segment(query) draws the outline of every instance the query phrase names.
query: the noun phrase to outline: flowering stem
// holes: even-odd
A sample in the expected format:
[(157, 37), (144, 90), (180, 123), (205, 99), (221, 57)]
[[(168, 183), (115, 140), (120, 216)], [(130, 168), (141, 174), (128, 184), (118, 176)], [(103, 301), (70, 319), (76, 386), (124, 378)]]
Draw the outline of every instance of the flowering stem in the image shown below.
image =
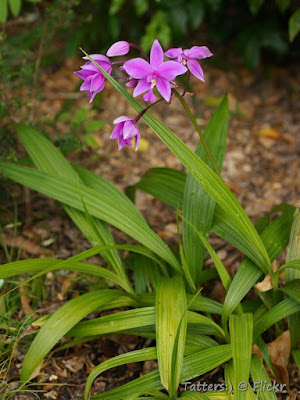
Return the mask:
[(151, 104), (141, 111), (138, 115), (134, 120), (134, 121), (132, 122), (137, 123), (140, 119), (145, 113), (147, 111), (152, 107), (157, 104), (163, 100), (163, 98), (160, 98), (160, 99)]
[(139, 50), (144, 56), (149, 63), (149, 59), (147, 55), (142, 48), (137, 45), (133, 43), (129, 43), (131, 47), (133, 47)]
[(177, 91), (176, 89), (173, 89), (173, 91), (181, 103), (187, 113), (193, 124), (199, 136), (202, 143), (211, 162), (214, 170), (216, 174), (220, 176), (220, 172), (212, 155), (206, 141), (204, 136), (195, 118), (185, 100)]
[(184, 91), (181, 96), (183, 97), (186, 93), (188, 89), (190, 80), (190, 74), (191, 76), (190, 71), (189, 69), (188, 71), (187, 80), (185, 89), (184, 90)]

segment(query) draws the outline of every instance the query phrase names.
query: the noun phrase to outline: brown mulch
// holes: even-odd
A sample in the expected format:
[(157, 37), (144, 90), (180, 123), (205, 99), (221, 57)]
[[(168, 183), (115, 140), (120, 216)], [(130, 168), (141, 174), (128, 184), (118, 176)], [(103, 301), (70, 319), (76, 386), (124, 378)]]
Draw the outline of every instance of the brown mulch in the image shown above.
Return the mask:
[[(254, 221), (280, 202), (287, 202), (300, 207), (300, 174), (299, 161), (300, 145), (299, 124), (300, 120), (299, 71), (293, 66), (283, 69), (271, 66), (269, 78), (265, 78), (261, 69), (254, 73), (238, 66), (232, 71), (225, 71), (206, 63), (205, 70), (206, 84), (192, 81), (196, 97), (189, 99), (201, 127), (205, 127), (214, 110), (213, 106), (224, 93), (229, 93), (229, 102), (231, 114), (228, 136), (227, 149), (222, 176), (226, 183), (238, 198), (248, 214)], [(72, 93), (79, 80), (71, 73), (80, 66), (80, 60), (67, 62), (61, 69), (50, 75), (46, 71), (42, 77), (43, 98), (39, 104), (39, 111), (35, 118), (42, 115), (48, 121), (55, 117), (67, 99), (75, 99), (74, 110), (84, 105), (88, 108), (90, 117), (107, 121), (105, 127), (95, 134), (99, 145), (97, 149), (71, 154), (69, 159), (103, 176), (123, 191), (127, 185), (135, 184), (150, 167), (169, 167), (182, 169), (180, 163), (145, 124), (141, 121), (142, 142), (138, 153), (127, 147), (118, 152), (116, 140), (108, 140), (112, 129), (112, 121), (120, 115), (135, 116), (134, 112), (108, 84), (104, 94), (104, 99), (98, 114), (91, 108), (85, 93)], [(15, 247), (22, 247), (21, 258), (44, 256), (66, 258), (90, 246), (65, 215), (63, 209), (54, 201), (43, 196), (16, 186), (13, 190), (18, 203), (19, 219), (26, 222), (19, 228)], [(95, 365), (114, 355), (145, 346), (150, 344), (136, 337), (117, 336), (87, 343), (53, 354), (36, 378), (37, 387), (46, 392), (38, 395), (43, 399), (77, 399), (82, 396), (87, 375)], [(163, 239), (172, 244), (176, 241), (176, 224), (174, 210), (144, 193), (137, 192), (137, 206), (154, 229)], [(188, 145), (194, 149), (198, 141), (197, 135), (177, 101), (173, 100), (172, 105), (162, 105), (152, 111)], [(153, 363), (135, 364), (110, 371), (97, 379), (93, 387), (96, 393), (129, 381), (154, 368)], [(71, 289), (74, 296), (78, 289), (76, 277), (62, 276), (56, 277), (50, 274), (47, 280), (51, 296), (41, 306), (43, 315), (51, 311), (68, 298)], [(240, 259), (236, 251), (214, 236), (211, 241), (227, 267), (234, 273)], [(25, 345), (20, 344), (19, 351), (13, 361), (9, 381), (18, 380), (22, 360), (26, 351)], [(290, 372), (291, 388), (296, 387), (300, 378), (298, 370), (292, 365)], [(13, 244), (11, 229), (6, 229), (4, 233), (8, 246)], [(64, 122), (60, 121), (52, 127), (53, 131), (67, 129)], [(13, 399), (24, 400), (36, 397), (29, 394), (17, 394)], [(223, 292), (216, 284), (214, 298), (221, 300)], [(126, 237), (115, 230), (118, 241), (127, 241)], [(13, 221), (12, 207), (8, 212), (7, 223)], [(85, 288), (90, 282), (79, 282)], [(10, 389), (17, 388), (12, 381)], [(24, 317), (21, 309), (18, 318)]]

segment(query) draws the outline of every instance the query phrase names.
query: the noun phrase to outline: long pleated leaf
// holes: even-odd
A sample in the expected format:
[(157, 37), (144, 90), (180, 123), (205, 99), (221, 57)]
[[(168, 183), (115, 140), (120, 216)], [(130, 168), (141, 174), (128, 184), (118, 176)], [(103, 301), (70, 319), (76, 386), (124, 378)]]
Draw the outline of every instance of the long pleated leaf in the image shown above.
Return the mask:
[[(220, 346), (212, 347), (208, 349), (199, 351), (184, 358), (180, 382), (186, 382), (211, 370), (229, 360), (232, 355), (230, 345), (222, 345)], [(135, 393), (140, 393), (143, 389), (146, 393), (148, 389), (155, 390), (163, 389), (160, 380), (159, 371), (155, 370), (135, 380), (110, 391), (104, 393), (91, 396), (91, 400), (100, 400), (104, 399), (109, 400), (119, 400), (125, 396), (129, 396)]]
[(73, 326), (90, 313), (101, 308), (101, 306), (113, 299), (117, 298), (123, 294), (122, 292), (115, 290), (98, 290), (80, 296), (67, 302), (51, 315), (50, 317), (32, 342), (23, 362), (21, 376), (21, 381), (27, 381), (35, 369), (52, 348)]
[[(150, 113), (144, 113), (143, 118), (148, 125), (154, 132), (165, 144), (195, 178), (199, 184), (220, 206), (238, 232), (240, 236), (247, 245), (248, 251), (248, 255), (260, 268), (266, 272), (270, 272), (272, 267), (265, 248), (258, 234), (246, 213), (240, 204), (218, 175), (212, 171), (210, 167), (204, 162), (168, 128)], [(113, 86), (137, 112), (141, 112), (143, 108), (120, 84), (98, 65), (94, 62), (100, 69), (107, 79)]]
[(116, 283), (122, 287), (126, 287), (126, 283), (115, 273), (105, 268), (95, 265), (87, 263), (79, 262), (73, 262), (61, 264), (63, 260), (61, 260), (42, 258), (44, 259), (29, 259), (10, 263), (0, 266), (0, 279), (14, 276), (26, 273), (33, 273), (44, 270), (48, 272), (58, 269), (80, 272), (85, 274), (89, 274), (105, 278), (110, 280)]
[(248, 313), (247, 314), (235, 315), (231, 315), (229, 320), (230, 336), (235, 380), (234, 385), (234, 391), (236, 400), (244, 400), (246, 397), (246, 392), (239, 390), (238, 386), (240, 382), (248, 382), (249, 378), (252, 352), (253, 330), (253, 321), (252, 314)]
[(156, 347), (151, 347), (153, 348), (148, 348), (134, 351), (114, 357), (110, 359), (105, 361), (98, 366), (93, 369), (91, 373), (90, 373), (86, 382), (85, 389), (84, 399), (88, 400), (90, 390), (92, 386), (93, 382), (96, 378), (98, 376), (105, 371), (112, 368), (129, 363), (143, 361), (152, 360), (157, 358), (157, 351)]
[[(245, 258), (241, 264), (231, 284), (226, 296), (223, 309), (222, 317), (223, 327), (226, 323), (227, 319), (240, 302), (261, 276), (261, 271), (250, 259)], [(288, 243), (289, 233), (291, 228), (293, 217), (294, 208), (290, 206), (286, 212), (271, 223), (261, 234), (261, 238), (267, 250), (271, 261), (272, 261), (284, 250)]]
[[(139, 189), (159, 199), (176, 208), (182, 209), (183, 197), (183, 190), (186, 180), (186, 175), (184, 172), (175, 170), (170, 168), (152, 168), (146, 172), (146, 173), (138, 183), (128, 188), (128, 194), (133, 201), (136, 188)], [(211, 230), (245, 254), (249, 256), (249, 250), (247, 244), (240, 235), (238, 230), (232, 224), (231, 219), (216, 202), (214, 210), (214, 216)], [(287, 205), (286, 204), (288, 210), (292, 206)]]
[[(124, 311), (118, 313), (81, 322), (77, 324), (67, 334), (67, 336), (77, 337), (84, 336), (90, 336), (103, 335), (126, 331), (144, 327), (153, 327), (155, 330), (156, 317), (155, 308), (150, 306), (132, 310)], [(218, 325), (209, 318), (200, 314), (189, 311), (187, 313), (187, 320), (189, 324), (194, 324), (199, 326), (199, 329), (213, 335), (223, 337), (223, 331)]]
[(284, 318), (289, 316), (295, 313), (300, 311), (300, 302), (297, 302), (290, 298), (287, 298), (274, 306), (271, 310), (266, 313), (260, 320), (258, 320), (254, 326), (254, 336), (257, 337), (259, 336), (270, 327)]
[[(186, 335), (187, 319), (187, 307), (185, 287), (183, 279), (178, 276), (171, 279), (162, 279), (156, 291), (156, 335), (157, 355), (160, 375), (162, 384), (169, 392), (172, 398), (177, 390), (180, 379)], [(176, 354), (176, 361), (172, 363), (174, 351)], [(178, 340), (175, 339), (178, 334)]]
[[(214, 200), (199, 183), (190, 171), (187, 176), (183, 200), (183, 216), (194, 225), (199, 232), (206, 238), (207, 238), (212, 226), (215, 204)], [(205, 139), (218, 168), (221, 172), (225, 151), (228, 126), (228, 105), (227, 96), (224, 97), (204, 131)], [(183, 220), (183, 240), (184, 244), (186, 261), (189, 268), (189, 272), (196, 286), (198, 286), (202, 268), (205, 252), (205, 246), (193, 228)], [(208, 166), (212, 168), (211, 162), (201, 140), (200, 140), (195, 152)]]
[[(64, 157), (60, 151), (47, 139), (40, 133), (31, 127), (25, 124), (16, 125), (16, 130), (31, 159), (39, 170), (67, 179), (75, 185), (80, 179), (68, 161)], [(64, 205), (65, 210), (70, 217), (87, 238), (93, 246), (108, 244), (114, 244), (114, 240), (106, 224), (100, 220), (86, 215), (85, 213), (71, 207)], [(132, 291), (120, 257), (116, 249), (112, 249), (102, 254), (107, 261), (114, 269), (119, 276), (125, 281), (127, 281), (127, 288)]]
[[(2, 162), (0, 165), (0, 170), (8, 177), (16, 181), (72, 207), (82, 211), (86, 208), (90, 214), (107, 222), (113, 225), (143, 244), (166, 261), (180, 272), (181, 270), (179, 263), (169, 248), (149, 226), (140, 214), (128, 208), (124, 210), (120, 209), (120, 205), (116, 198), (110, 196), (107, 192), (101, 193), (79, 183), (76, 185), (66, 180), (41, 171), (9, 163)], [(84, 206), (82, 200), (84, 201), (85, 207)]]
[[(219, 314), (223, 313), (222, 312), (222, 304), (203, 296), (199, 295), (196, 297), (190, 294), (187, 294), (187, 301), (189, 305), (189, 310)], [(155, 294), (151, 293), (144, 293), (142, 294), (138, 294), (137, 297), (143, 306), (155, 306)]]
[[(296, 301), (300, 302), (300, 210), (296, 209), (294, 214), (294, 218), (293, 223), (291, 230), (289, 243), (286, 260), (287, 264), (292, 263), (296, 261), (298, 269), (294, 268), (290, 268), (286, 269), (285, 274), (285, 281), (286, 283), (283, 289), (284, 292)], [(288, 317), (288, 324), (290, 332), (291, 341), (291, 345), (292, 349), (300, 348), (300, 313), (296, 313)]]
[(262, 361), (260, 359), (255, 353), (252, 357), (251, 364), (251, 374), (254, 384), (257, 384), (256, 390), (258, 394), (258, 398), (261, 400), (275, 400), (278, 398), (273, 390), (262, 390), (263, 388), (257, 383), (261, 383), (261, 382), (265, 384), (264, 388), (266, 388), (269, 384), (269, 387), (272, 387), (272, 384), (268, 374), (264, 366)]

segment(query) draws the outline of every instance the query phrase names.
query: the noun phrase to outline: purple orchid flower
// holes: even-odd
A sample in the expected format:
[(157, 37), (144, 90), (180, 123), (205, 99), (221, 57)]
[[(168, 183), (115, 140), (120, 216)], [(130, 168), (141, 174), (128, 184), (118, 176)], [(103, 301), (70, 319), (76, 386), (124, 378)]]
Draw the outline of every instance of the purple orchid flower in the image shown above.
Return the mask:
[(145, 59), (137, 58), (125, 62), (123, 66), (127, 74), (132, 78), (139, 80), (132, 95), (135, 97), (147, 91), (147, 93), (143, 96), (144, 100), (153, 102), (157, 99), (153, 92), (153, 88), (156, 87), (158, 91), (165, 100), (169, 103), (171, 96), (171, 85), (173, 80), (179, 75), (183, 74), (188, 70), (185, 66), (174, 61), (168, 61), (164, 62), (164, 57), (163, 50), (158, 40), (156, 39), (152, 46), (150, 54), (150, 64)]
[(135, 138), (135, 151), (137, 151), (139, 143), (140, 137), (140, 133), (133, 120), (126, 116), (121, 116), (112, 122), (116, 125), (109, 139), (114, 139), (118, 138), (118, 149), (121, 150), (125, 146), (132, 146), (131, 138)]
[(125, 55), (129, 52), (130, 48), (130, 44), (128, 42), (124, 41), (119, 41), (115, 43), (108, 49), (108, 50), (106, 54), (109, 57), (120, 56)]
[(190, 49), (174, 48), (169, 49), (165, 54), (167, 57), (177, 59), (177, 62), (181, 64), (186, 66), (195, 77), (203, 81), (204, 81), (204, 76), (203, 71), (200, 65), (197, 61), (198, 59), (202, 59), (213, 56), (209, 49), (205, 46), (194, 46)]
[[(99, 68), (92, 63), (91, 61), (87, 61), (82, 67), (81, 65), (81, 70), (73, 73), (80, 77), (84, 81), (80, 88), (80, 91), (89, 90), (88, 95), (90, 98), (90, 103), (92, 102), (97, 93), (101, 92), (104, 88), (105, 84), (105, 78)], [(106, 56), (98, 54), (92, 54), (90, 57), (94, 60), (110, 75), (112, 71), (112, 65), (110, 61)], [(82, 59), (89, 60), (87, 56)]]

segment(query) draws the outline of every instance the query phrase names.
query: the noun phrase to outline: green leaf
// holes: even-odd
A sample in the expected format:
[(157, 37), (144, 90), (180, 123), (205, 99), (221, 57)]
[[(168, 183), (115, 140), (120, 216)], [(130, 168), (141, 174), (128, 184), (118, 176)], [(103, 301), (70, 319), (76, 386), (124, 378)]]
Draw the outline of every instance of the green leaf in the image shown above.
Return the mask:
[[(180, 376), (182, 365), (185, 342), (187, 322), (187, 308), (185, 286), (182, 278), (178, 276), (171, 279), (162, 279), (158, 287), (156, 294), (156, 335), (157, 355), (160, 375), (162, 384), (169, 392), (173, 398), (180, 382)], [(176, 358), (174, 364), (172, 362), (174, 350), (176, 353)], [(177, 331), (178, 333), (178, 344), (177, 348), (175, 347)]]
[[(300, 289), (299, 284), (300, 280), (300, 211), (298, 208), (295, 210), (293, 223), (290, 234), (289, 245), (287, 253), (286, 262), (287, 262), (286, 266), (293, 264), (293, 269), (287, 268), (285, 272), (285, 278), (286, 284), (282, 290), (292, 298), (296, 301), (300, 302)], [(300, 313), (296, 313), (288, 317), (288, 324), (290, 332), (291, 340), (291, 345), (292, 349), (300, 347), (300, 339), (299, 335), (300, 327)], [(298, 266), (296, 271), (295, 264)]]
[[(266, 383), (266, 387), (268, 385), (272, 386), (272, 384), (268, 374), (264, 366), (262, 361), (260, 359), (256, 354), (253, 354), (251, 362), (251, 373), (252, 379), (254, 383), (262, 382)], [(270, 391), (266, 390), (260, 390), (263, 389), (259, 386), (255, 388), (257, 392), (259, 400), (275, 400), (278, 398), (273, 390)]]
[[(186, 382), (213, 369), (227, 361), (231, 358), (231, 349), (230, 345), (220, 345), (222, 346), (217, 346), (194, 353), (184, 358), (181, 377), (181, 382)], [(91, 397), (91, 400), (119, 400), (128, 396), (132, 396), (136, 393), (146, 393), (150, 390), (161, 390), (162, 387), (158, 370), (155, 370), (120, 387)]]
[(21, 0), (9, 0), (9, 3), (10, 9), (14, 17), (17, 17), (19, 15), (21, 8)]
[(125, 311), (121, 311), (115, 314), (105, 316), (81, 322), (76, 325), (68, 332), (68, 336), (72, 337), (89, 336), (93, 336), (113, 334), (113, 333), (126, 331), (132, 329), (147, 326), (155, 326), (155, 307), (147, 307), (145, 308), (141, 308)]
[[(217, 314), (222, 314), (222, 305), (219, 303), (206, 297), (202, 297), (200, 293), (196, 298), (195, 295), (187, 294), (187, 301), (189, 305), (189, 309), (195, 311), (205, 312)], [(143, 306), (155, 306), (155, 294), (151, 293), (144, 293), (142, 294), (138, 294), (137, 297)]]
[[(285, 284), (283, 288), (281, 288), (281, 290), (294, 300), (299, 303), (300, 303), (300, 279), (296, 279), (294, 280), (289, 282)], [(291, 329), (295, 330), (295, 335), (294, 339), (299, 338), (299, 330), (294, 328), (299, 327), (299, 318), (300, 314), (295, 314), (294, 317), (296, 317), (296, 321), (293, 322), (293, 325), (297, 320), (297, 322), (296, 326)], [(289, 325), (291, 325), (290, 322)]]
[(300, 8), (298, 8), (289, 19), (289, 38), (290, 42), (292, 42), (298, 34), (300, 30)]
[(0, 5), (0, 23), (4, 23), (6, 22), (8, 10), (7, 9), (7, 0), (1, 0)]
[[(214, 214), (215, 202), (211, 196), (200, 186), (197, 179), (190, 173), (188, 173), (185, 188), (183, 200), (183, 216), (194, 225), (206, 240), (211, 229)], [(205, 130), (204, 135), (208, 146), (219, 170), (221, 170), (226, 146), (226, 141), (228, 126), (228, 101), (225, 95)], [(195, 230), (183, 219), (183, 238), (185, 251), (185, 255), (190, 274), (196, 286), (198, 286), (201, 274), (205, 251), (205, 247)], [(211, 162), (201, 141), (200, 141), (195, 152), (206, 164), (212, 168)]]
[[(261, 276), (261, 271), (250, 259), (246, 258), (241, 264), (231, 284), (226, 296), (223, 309), (222, 318), (223, 327), (224, 325), (225, 327), (228, 316), (232, 313), (239, 303)], [(271, 261), (272, 261), (284, 250), (288, 243), (289, 234), (293, 219), (294, 207), (289, 207), (285, 213), (273, 221), (261, 234), (261, 238), (267, 250)]]
[(29, 380), (31, 375), (39, 364), (56, 343), (79, 321), (90, 313), (100, 308), (108, 302), (124, 294), (116, 290), (100, 290), (87, 293), (69, 301), (52, 314), (33, 341), (27, 353), (22, 366), (21, 379), (23, 381)]
[(44, 271), (44, 273), (58, 269), (81, 272), (81, 273), (94, 275), (108, 279), (116, 283), (122, 287), (127, 286), (125, 282), (115, 273), (105, 268), (95, 265), (87, 263), (79, 262), (63, 262), (63, 260), (42, 258), (40, 259), (31, 259), (19, 261), (14, 262), (5, 264), (0, 267), (0, 278), (10, 277), (26, 273), (34, 273), (40, 271)]
[(248, 0), (249, 7), (252, 14), (252, 15), (256, 15), (260, 9), (264, 2), (264, 0)]
[(300, 349), (298, 350), (293, 350), (292, 353), (295, 361), (299, 369), (300, 369)]
[(135, 193), (136, 189), (144, 190), (143, 191), (150, 194), (156, 198), (161, 200), (171, 205), (176, 209), (178, 205), (180, 209), (182, 208), (183, 198), (184, 189), (186, 181), (186, 175), (184, 172), (180, 171), (170, 168), (151, 168), (145, 173), (139, 182), (134, 185), (126, 187), (126, 193), (129, 198), (134, 202), (135, 198)]
[[(238, 201), (219, 176), (213, 172), (209, 166), (204, 162), (170, 130), (151, 114), (147, 111), (142, 117), (148, 125), (197, 180), (200, 186), (219, 204), (221, 208), (231, 221), (231, 225), (236, 229), (240, 236), (241, 240), (247, 243), (247, 255), (265, 272), (271, 272), (272, 268), (265, 248), (258, 234), (246, 213)], [(101, 68), (97, 63), (93, 61), (113, 86), (127, 101), (138, 113), (143, 110), (142, 106), (114, 79)]]
[(99, 148), (99, 145), (96, 139), (93, 135), (89, 134), (85, 134), (84, 137), (84, 142), (86, 145), (96, 149)]
[(86, 126), (86, 131), (88, 132), (92, 132), (100, 130), (105, 124), (105, 121), (101, 120), (92, 120), (94, 121), (90, 121)]
[(182, 217), (186, 224), (189, 224), (198, 236), (205, 248), (209, 253), (213, 261), (218, 272), (219, 276), (226, 291), (229, 289), (231, 282), (231, 278), (224, 265), (217, 255), (213, 248), (205, 237), (201, 234), (199, 230), (197, 230), (195, 226), (190, 223), (186, 218)]
[(290, 1), (292, 0), (275, 0), (278, 8), (279, 8), (280, 12), (283, 13), (284, 13), (289, 6), (290, 6)]
[(202, 393), (189, 391), (184, 391), (180, 397), (180, 399), (183, 398), (192, 400), (196, 400), (200, 399), (205, 400), (209, 400), (209, 398), (206, 394)]
[(289, 316), (295, 313), (300, 311), (300, 302), (297, 302), (290, 298), (287, 298), (274, 306), (271, 310), (267, 312), (264, 316), (254, 324), (254, 334), (255, 338), (259, 336), (264, 332), (270, 327), (276, 323)]
[[(72, 167), (57, 148), (47, 139), (40, 133), (31, 127), (25, 124), (20, 124), (16, 126), (16, 131), (32, 160), (40, 170), (69, 180), (77, 186), (81, 179)], [(83, 212), (64, 205), (65, 210), (72, 220), (83, 233), (93, 246), (109, 244), (114, 244), (114, 240), (106, 224), (100, 220), (92, 217), (85, 212), (87, 211), (83, 203), (84, 208)], [(101, 254), (108, 263), (112, 266), (115, 271), (127, 285), (125, 290), (133, 291), (127, 277), (122, 261), (116, 249), (113, 248)]]
[(53, 198), (69, 206), (82, 211), (86, 208), (89, 214), (105, 221), (111, 224), (139, 241), (158, 255), (180, 272), (181, 268), (176, 258), (166, 244), (154, 233), (146, 222), (136, 209), (132, 210), (133, 204), (127, 199), (131, 205), (124, 210), (117, 197), (112, 197), (109, 191), (102, 193), (79, 183), (75, 185), (71, 182), (53, 175), (40, 171), (13, 164), (2, 162), (0, 167), (5, 175), (16, 181)]
[(246, 392), (239, 390), (238, 386), (240, 382), (248, 382), (249, 378), (250, 371), (250, 367), (252, 352), (253, 330), (253, 321), (252, 314), (247, 314), (235, 315), (231, 315), (229, 321), (230, 334), (232, 353), (235, 380), (234, 385), (234, 391), (237, 400), (242, 400), (246, 398)]

